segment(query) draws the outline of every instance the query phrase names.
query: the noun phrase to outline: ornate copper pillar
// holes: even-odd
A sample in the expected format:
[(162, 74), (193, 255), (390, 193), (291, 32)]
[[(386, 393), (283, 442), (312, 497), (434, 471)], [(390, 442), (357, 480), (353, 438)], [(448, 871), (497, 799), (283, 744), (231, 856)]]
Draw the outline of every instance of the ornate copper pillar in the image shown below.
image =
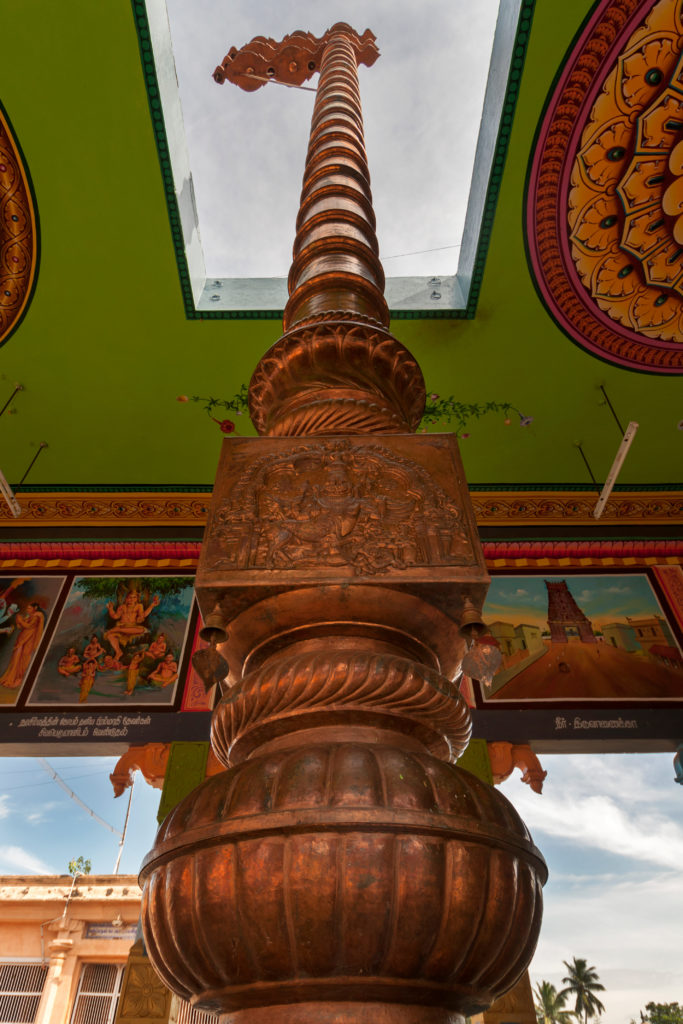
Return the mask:
[(377, 59), (374, 37), (339, 23), (318, 40), (299, 32), (277, 44), (261, 37), (227, 56), (214, 75), (253, 89), (272, 76), (296, 84), (320, 70), (282, 336), (259, 363), (250, 386), (250, 411), (262, 438), (225, 440), (195, 585), (207, 630), (230, 665), (225, 694), (213, 717), (212, 748), (228, 770), (204, 782), (168, 816), (143, 867), (143, 922), (149, 955), (169, 987), (197, 1005), (222, 1013), (225, 1024), (450, 1024), (485, 1007), (513, 985), (531, 959), (540, 924), (545, 865), (513, 807), (491, 787), (453, 765), (470, 738), (469, 713), (457, 690), (460, 663), (479, 621), (488, 580), (455, 438), (451, 435), (414, 435), (425, 402), (422, 375), (412, 355), (390, 334), (375, 234), (358, 91), (357, 62)]

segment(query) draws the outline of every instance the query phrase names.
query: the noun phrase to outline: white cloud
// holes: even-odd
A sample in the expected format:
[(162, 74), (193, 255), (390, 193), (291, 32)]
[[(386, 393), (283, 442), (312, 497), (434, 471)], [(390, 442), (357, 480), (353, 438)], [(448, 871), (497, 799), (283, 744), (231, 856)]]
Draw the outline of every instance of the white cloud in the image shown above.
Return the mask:
[(48, 865), (20, 846), (8, 845), (1, 845), (0, 850), (0, 873), (9, 874), (54, 874), (53, 868)]
[(60, 805), (55, 801), (48, 801), (27, 814), (25, 818), (26, 822), (33, 825), (41, 823), (48, 819), (50, 812), (56, 807)]
[(9, 804), (11, 798), (6, 794), (0, 795), (0, 819), (6, 818), (10, 815), (11, 811)]
[(545, 785), (542, 798), (530, 792), (515, 799), (515, 804), (538, 842), (538, 833), (561, 838), (574, 844), (578, 843), (599, 850), (672, 869), (679, 867), (683, 861), (683, 826), (654, 811), (621, 807), (613, 795), (562, 794), (558, 796), (546, 791), (551, 788)]
[(552, 875), (546, 890), (546, 907), (540, 941), (530, 969), (533, 984), (545, 978), (560, 987), (565, 973), (563, 961), (570, 961), (574, 956), (586, 958), (596, 969), (606, 991), (599, 996), (607, 1009), (600, 1024), (627, 1024), (631, 1018), (638, 1019), (638, 1011), (651, 999), (659, 1002), (680, 1001), (680, 970), (670, 951), (678, 949), (681, 917), (683, 913), (683, 889), (678, 871), (624, 877), (613, 883), (586, 875), (584, 879), (568, 887)]
[[(499, 598), (503, 600), (510, 600), (521, 597), (529, 597), (529, 592), (521, 587), (513, 590), (499, 590), (498, 593)], [(500, 607), (500, 605), (492, 604), (492, 607)]]
[(649, 1000), (680, 1003), (680, 922), (683, 917), (683, 887), (680, 880), (680, 865), (683, 859), (683, 830), (680, 812), (680, 790), (673, 783), (672, 754), (576, 755), (539, 755), (548, 775), (540, 797), (512, 777), (501, 787), (519, 811), (548, 860), (549, 880), (544, 891), (545, 913), (538, 947), (530, 968), (532, 985), (544, 979), (559, 987), (566, 972), (562, 963), (581, 956), (594, 966), (606, 990), (600, 997), (606, 1008), (600, 1024), (629, 1024)]

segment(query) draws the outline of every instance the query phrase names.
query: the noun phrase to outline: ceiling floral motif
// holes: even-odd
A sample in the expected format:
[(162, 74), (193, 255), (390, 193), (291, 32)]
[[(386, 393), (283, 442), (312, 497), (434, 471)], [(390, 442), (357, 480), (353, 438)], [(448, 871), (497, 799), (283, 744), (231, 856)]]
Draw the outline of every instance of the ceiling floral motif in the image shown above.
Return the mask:
[(526, 209), (528, 253), (539, 291), (553, 317), (571, 338), (596, 355), (628, 368), (661, 373), (683, 373), (683, 20), (679, 0), (601, 0), (570, 54), (545, 112), (531, 166)]
[(0, 108), (0, 345), (6, 340), (22, 319), (30, 301), (37, 271), (38, 238), (37, 217), (26, 168), (17, 142), (4, 111)]

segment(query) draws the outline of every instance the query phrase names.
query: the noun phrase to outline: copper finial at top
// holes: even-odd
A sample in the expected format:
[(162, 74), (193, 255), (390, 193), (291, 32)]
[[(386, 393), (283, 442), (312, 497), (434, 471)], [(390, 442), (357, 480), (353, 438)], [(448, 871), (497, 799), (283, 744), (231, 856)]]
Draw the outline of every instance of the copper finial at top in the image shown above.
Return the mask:
[(289, 85), (300, 86), (320, 70), (320, 64), (325, 47), (333, 34), (342, 32), (354, 43), (357, 63), (372, 66), (379, 55), (374, 34), (367, 28), (361, 37), (346, 23), (337, 23), (320, 38), (314, 37), (312, 33), (299, 30), (287, 35), (279, 42), (260, 35), (239, 49), (233, 46), (212, 74), (214, 79), (219, 85), (227, 81), (237, 85), (245, 91), (254, 91), (273, 80)]

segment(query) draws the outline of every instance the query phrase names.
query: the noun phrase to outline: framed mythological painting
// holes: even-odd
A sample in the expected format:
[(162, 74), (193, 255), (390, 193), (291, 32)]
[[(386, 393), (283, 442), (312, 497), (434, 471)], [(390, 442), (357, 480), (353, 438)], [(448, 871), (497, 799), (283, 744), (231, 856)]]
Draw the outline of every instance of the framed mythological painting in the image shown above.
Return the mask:
[(169, 707), (173, 705), (181, 682), (188, 639), (193, 598), (193, 576), (133, 576), (111, 577), (88, 575), (74, 577), (53, 635), (27, 702), (27, 706), (69, 706), (74, 708), (101, 705)]
[(65, 576), (5, 576), (0, 576), (0, 706), (15, 706), (46, 637), (59, 597), (65, 582)]
[(683, 658), (675, 614), (670, 614), (647, 573), (588, 574), (493, 576), (484, 611), (489, 640), (500, 650), (503, 662), (490, 687), (479, 686), (482, 703), (488, 707), (550, 703), (561, 704), (605, 702), (612, 704), (683, 702)]

